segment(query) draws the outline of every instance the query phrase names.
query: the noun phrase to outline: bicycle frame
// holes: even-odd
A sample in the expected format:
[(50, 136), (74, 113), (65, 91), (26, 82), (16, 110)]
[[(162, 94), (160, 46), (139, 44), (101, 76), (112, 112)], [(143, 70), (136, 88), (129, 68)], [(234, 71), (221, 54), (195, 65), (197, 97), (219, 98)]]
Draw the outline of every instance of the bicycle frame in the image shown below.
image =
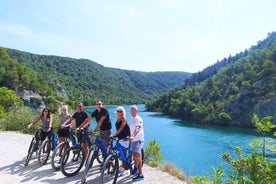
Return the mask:
[(128, 157), (125, 152), (125, 147), (123, 147), (117, 140), (116, 143), (115, 148), (119, 151), (119, 155), (124, 163), (127, 164), (128, 167), (131, 167), (132, 163), (133, 165), (131, 158), (132, 156), (131, 143), (130, 141), (129, 145), (127, 149), (127, 151)]
[[(131, 158), (132, 153), (131, 152), (131, 145), (130, 143), (127, 149), (128, 151), (127, 153), (128, 155), (125, 154), (125, 148), (119, 143), (119, 139), (118, 141), (117, 138), (113, 138), (111, 142), (111, 148), (109, 153), (110, 153), (107, 157), (101, 169), (101, 183), (116, 183), (119, 171), (119, 159), (121, 159), (125, 166), (132, 172), (132, 166), (134, 166), (134, 162), (132, 162)], [(114, 145), (115, 143), (115, 146), (112, 145)], [(116, 143), (115, 142), (116, 139)]]
[(98, 145), (101, 150), (102, 154), (103, 154), (104, 158), (106, 158), (108, 154), (106, 148), (105, 150), (104, 142), (100, 140), (98, 136), (97, 136), (95, 140), (95, 144)]
[(39, 150), (38, 159), (38, 163), (39, 161), (40, 166), (45, 165), (48, 160), (48, 159), (50, 155), (51, 149), (53, 152), (55, 148), (56, 148), (58, 140), (58, 134), (56, 134), (51, 130), (44, 141), (43, 141)]

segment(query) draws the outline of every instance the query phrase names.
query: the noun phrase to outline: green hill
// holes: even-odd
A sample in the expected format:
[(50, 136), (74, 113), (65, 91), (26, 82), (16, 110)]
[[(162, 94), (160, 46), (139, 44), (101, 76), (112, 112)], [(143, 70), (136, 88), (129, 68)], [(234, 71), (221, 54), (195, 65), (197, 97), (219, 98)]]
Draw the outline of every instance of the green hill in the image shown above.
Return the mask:
[(19, 93), (28, 90), (30, 94), (30, 93), (34, 94), (40, 98), (32, 98), (32, 95), (30, 95), (29, 101), (36, 105), (32, 107), (39, 107), (44, 100), (51, 107), (55, 107), (59, 105), (59, 101), (63, 101), (65, 99), (58, 96), (56, 90), (56, 86), (54, 82), (47, 82), (44, 77), (43, 77), (33, 70), (27, 67), (23, 63), (19, 63), (15, 60), (9, 57), (5, 49), (0, 47), (0, 92), (1, 90), (0, 97), (0, 117), (6, 113), (13, 109), (17, 109), (19, 105), (22, 106), (24, 102), (18, 97)]
[(60, 85), (66, 92), (66, 94), (70, 100), (77, 101), (83, 101), (85, 105), (94, 105), (95, 100), (100, 99), (106, 104), (121, 104), (144, 103), (158, 96), (169, 89), (182, 82), (191, 75), (191, 73), (185, 72), (143, 72), (117, 69), (113, 68), (105, 67), (93, 61), (85, 59), (77, 59), (65, 57), (43, 55), (39, 55), (12, 49), (7, 49), (9, 56), (14, 59), (35, 71), (43, 78), (47, 79), (48, 82), (53, 82)]
[[(260, 118), (267, 116), (275, 116), (276, 112), (276, 32), (268, 33), (267, 38), (262, 41), (259, 41), (257, 45), (234, 56), (223, 60), (207, 68), (201, 72), (194, 74), (182, 84), (168, 91), (154, 101), (147, 103), (147, 109), (153, 111), (159, 111), (169, 115), (202, 123), (225, 125), (252, 126), (251, 122), (252, 114), (257, 113)], [(275, 118), (272, 122), (276, 123)]]

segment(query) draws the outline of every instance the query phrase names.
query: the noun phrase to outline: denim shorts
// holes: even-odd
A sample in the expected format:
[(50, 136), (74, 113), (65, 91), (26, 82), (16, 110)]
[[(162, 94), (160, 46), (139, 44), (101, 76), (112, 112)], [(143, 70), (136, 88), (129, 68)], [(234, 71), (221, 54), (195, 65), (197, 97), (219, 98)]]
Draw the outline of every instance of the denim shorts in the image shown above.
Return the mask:
[(137, 153), (141, 154), (141, 151), (143, 147), (143, 143), (145, 142), (142, 141), (134, 141), (136, 142), (132, 142), (131, 145), (132, 149), (132, 153)]

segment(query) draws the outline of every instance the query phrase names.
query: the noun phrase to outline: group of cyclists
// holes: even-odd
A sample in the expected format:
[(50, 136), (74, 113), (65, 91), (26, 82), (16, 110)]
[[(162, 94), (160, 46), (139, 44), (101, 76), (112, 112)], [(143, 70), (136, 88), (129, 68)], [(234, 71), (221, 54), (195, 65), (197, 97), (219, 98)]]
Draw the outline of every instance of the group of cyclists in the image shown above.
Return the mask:
[[(59, 142), (65, 141), (65, 139), (70, 138), (73, 145), (76, 144), (71, 128), (73, 124), (73, 120), (75, 120), (75, 125), (77, 133), (77, 139), (79, 143), (83, 138), (84, 135), (87, 140), (89, 140), (89, 134), (99, 131), (99, 136), (100, 140), (104, 142), (104, 145), (107, 151), (111, 138), (117, 137), (120, 144), (127, 150), (131, 141), (132, 157), (135, 163), (135, 166), (131, 173), (133, 176), (133, 181), (143, 180), (144, 176), (142, 170), (142, 151), (144, 140), (143, 120), (138, 114), (138, 108), (135, 104), (130, 107), (130, 111), (131, 117), (129, 123), (126, 118), (126, 113), (124, 107), (120, 106), (116, 108), (116, 122), (115, 124), (116, 128), (116, 132), (113, 133), (111, 132), (112, 126), (109, 113), (107, 109), (103, 107), (102, 101), (98, 100), (95, 103), (96, 109), (92, 112), (90, 116), (83, 110), (83, 103), (79, 101), (76, 105), (76, 111), (72, 116), (68, 112), (68, 107), (65, 105), (60, 108), (59, 121), (59, 127), (57, 133), (59, 138)], [(41, 120), (41, 130), (40, 135), (41, 143), (49, 135), (53, 134), (52, 123), (53, 119), (49, 108), (44, 108), (41, 115), (38, 117), (30, 124), (26, 127), (31, 128), (35, 124)], [(89, 131), (90, 121), (95, 118), (97, 124), (92, 132)], [(122, 163), (119, 169), (121, 174), (122, 175), (126, 174), (126, 170), (123, 163)], [(90, 145), (84, 144), (84, 152), (86, 157), (87, 157)]]

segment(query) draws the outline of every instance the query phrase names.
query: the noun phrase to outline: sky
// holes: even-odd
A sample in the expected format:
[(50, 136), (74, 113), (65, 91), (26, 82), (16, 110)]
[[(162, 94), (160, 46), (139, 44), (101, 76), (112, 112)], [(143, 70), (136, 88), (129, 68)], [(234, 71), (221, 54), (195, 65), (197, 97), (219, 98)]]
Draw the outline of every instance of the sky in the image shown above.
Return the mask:
[(276, 0), (49, 0), (45, 1), (39, 0), (0, 0), (0, 46), (30, 52), (36, 54), (51, 55), (89, 59), (106, 67), (149, 72), (162, 71), (173, 71), (198, 72), (222, 59), (241, 52), (267, 37), (267, 34), (276, 31), (275, 11), (276, 5)]

